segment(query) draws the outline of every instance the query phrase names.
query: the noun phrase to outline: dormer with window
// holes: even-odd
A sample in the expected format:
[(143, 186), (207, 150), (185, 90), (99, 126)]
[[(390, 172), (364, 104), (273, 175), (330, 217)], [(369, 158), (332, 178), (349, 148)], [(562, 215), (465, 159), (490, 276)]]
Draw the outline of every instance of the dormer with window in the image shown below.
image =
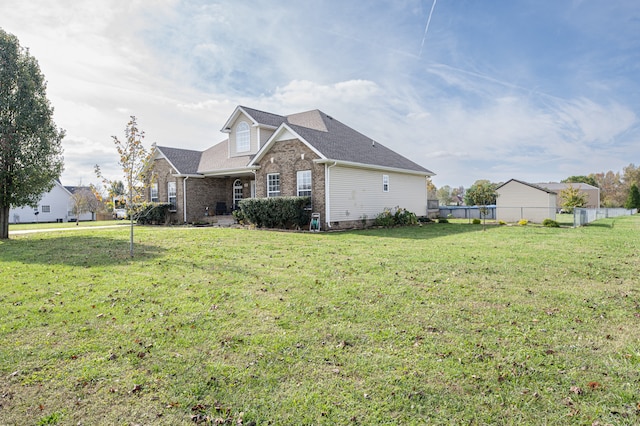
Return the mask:
[[(280, 123), (284, 118), (276, 115), (259, 111), (241, 107), (237, 107), (234, 112), (225, 124), (221, 132), (228, 133), (229, 151), (229, 157), (235, 157), (252, 155), (258, 152), (261, 147), (271, 136)], [(266, 123), (262, 121), (266, 116), (269, 121)]]

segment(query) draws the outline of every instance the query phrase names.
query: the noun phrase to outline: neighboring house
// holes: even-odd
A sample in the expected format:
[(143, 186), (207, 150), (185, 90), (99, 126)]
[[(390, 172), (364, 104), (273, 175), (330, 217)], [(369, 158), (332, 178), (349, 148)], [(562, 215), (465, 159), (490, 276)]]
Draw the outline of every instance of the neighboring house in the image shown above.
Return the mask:
[[(80, 189), (88, 191), (89, 187), (66, 187), (56, 180), (52, 189), (43, 195), (35, 208), (29, 206), (10, 209), (9, 218), (10, 223), (54, 222), (62, 222), (75, 221), (76, 217), (73, 213), (73, 207), (72, 194)], [(94, 213), (89, 212), (80, 215), (79, 221), (94, 220)]]
[(513, 179), (511, 179), (497, 188), (496, 211), (497, 220), (508, 222), (517, 222), (522, 219), (536, 223), (540, 223), (548, 218), (555, 220), (556, 214), (556, 202), (557, 195), (555, 192), (540, 186)]
[(427, 215), (427, 196), (426, 177), (435, 175), (428, 170), (318, 110), (284, 116), (238, 106), (222, 128), (221, 132), (229, 134), (227, 139), (202, 152), (161, 146), (154, 146), (154, 181), (148, 195), (150, 201), (169, 202), (172, 206), (171, 221), (175, 223), (204, 221), (207, 216), (230, 213), (242, 199), (251, 197), (310, 196), (312, 200), (312, 211), (321, 214), (322, 229), (352, 227), (364, 220), (371, 221), (386, 208), (402, 207), (420, 216)]
[(555, 192), (558, 194), (556, 207), (560, 209), (564, 201), (560, 195), (561, 192), (571, 186), (583, 193), (587, 196), (585, 208), (600, 208), (600, 192), (599, 188), (585, 183), (538, 183), (537, 185)]

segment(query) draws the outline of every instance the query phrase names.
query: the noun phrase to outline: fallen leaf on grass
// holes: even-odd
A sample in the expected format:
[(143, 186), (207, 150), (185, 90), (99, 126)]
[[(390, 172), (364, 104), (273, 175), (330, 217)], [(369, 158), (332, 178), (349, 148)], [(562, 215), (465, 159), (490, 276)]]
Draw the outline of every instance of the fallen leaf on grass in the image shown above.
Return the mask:
[(578, 395), (579, 395), (583, 394), (583, 390), (580, 387), (576, 386), (571, 386), (570, 389), (570, 391)]
[(601, 387), (602, 386), (599, 382), (593, 381), (592, 381), (588, 383), (588, 387), (591, 389), (597, 389)]

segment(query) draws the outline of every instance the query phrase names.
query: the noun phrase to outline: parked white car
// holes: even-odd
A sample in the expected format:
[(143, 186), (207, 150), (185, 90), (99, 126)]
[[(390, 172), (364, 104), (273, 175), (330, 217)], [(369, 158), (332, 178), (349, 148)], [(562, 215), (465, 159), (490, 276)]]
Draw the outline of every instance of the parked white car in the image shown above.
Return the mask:
[(115, 219), (126, 219), (127, 217), (127, 213), (126, 209), (115, 209), (113, 213), (114, 220)]

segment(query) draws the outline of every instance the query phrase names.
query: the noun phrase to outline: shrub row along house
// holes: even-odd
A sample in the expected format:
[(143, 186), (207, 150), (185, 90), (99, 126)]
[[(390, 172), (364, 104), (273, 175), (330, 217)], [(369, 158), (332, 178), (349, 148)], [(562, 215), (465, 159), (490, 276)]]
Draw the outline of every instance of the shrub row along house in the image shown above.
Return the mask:
[(420, 216), (427, 215), (427, 198), (426, 179), (434, 173), (318, 110), (283, 116), (242, 106), (238, 106), (222, 128), (222, 132), (228, 135), (227, 139), (204, 151), (187, 150), (173, 147), (155, 146), (153, 158), (154, 181), (148, 195), (150, 201), (171, 203), (171, 223), (206, 221), (211, 216), (230, 213), (242, 199), (250, 197), (311, 196), (313, 212), (320, 213), (322, 228), (349, 228), (366, 221), (370, 222), (385, 209), (404, 208)]

